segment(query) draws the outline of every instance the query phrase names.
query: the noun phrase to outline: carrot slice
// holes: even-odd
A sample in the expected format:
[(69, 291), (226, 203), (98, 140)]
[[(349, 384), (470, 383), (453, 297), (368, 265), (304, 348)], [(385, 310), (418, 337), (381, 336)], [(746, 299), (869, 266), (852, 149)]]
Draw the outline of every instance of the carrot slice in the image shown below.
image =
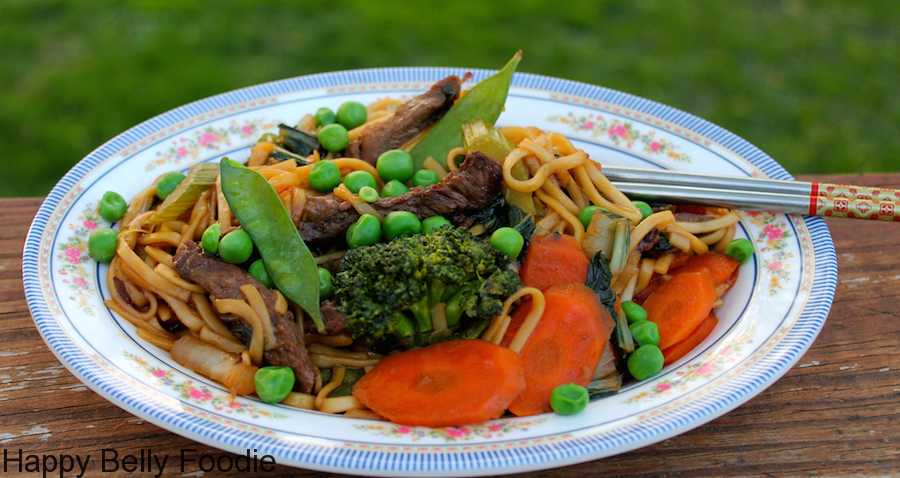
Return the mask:
[(353, 389), (353, 396), (370, 409), (398, 424), (435, 427), (456, 426), (486, 421), (500, 416), (525, 387), (522, 360), (516, 353), (506, 348), (481, 340), (455, 340), (387, 356), (357, 382)]
[(560, 234), (548, 234), (531, 238), (528, 250), (520, 272), (520, 276), (524, 285), (542, 290), (557, 282), (586, 284), (589, 261), (576, 239), (572, 236)]
[(718, 323), (718, 319), (712, 311), (686, 339), (662, 350), (664, 357), (664, 366), (671, 364), (683, 357), (709, 336)]
[(706, 268), (696, 272), (690, 272), (678, 274), (661, 286), (647, 298), (642, 307), (647, 311), (649, 320), (657, 324), (659, 330), (660, 340), (659, 349), (664, 349), (683, 340), (709, 315), (717, 296), (715, 283), (711, 274)]
[(712, 252), (706, 254), (691, 256), (684, 265), (673, 270), (670, 270), (670, 275), (677, 275), (683, 273), (696, 272), (702, 269), (706, 269), (710, 271), (717, 286), (726, 282), (738, 267), (740, 263), (735, 259), (726, 255)]
[(526, 387), (509, 406), (509, 411), (518, 416), (534, 415), (551, 411), (550, 396), (556, 386), (568, 383), (574, 383), (584, 386), (589, 382), (615, 326), (614, 322), (594, 291), (582, 284), (571, 284), (555, 283), (544, 291), (546, 303), (544, 314), (521, 352), (524, 365)]
[(530, 298), (529, 298), (516, 308), (510, 316), (510, 323), (501, 341), (500, 345), (507, 348), (511, 343), (516, 334), (521, 327), (532, 307)]

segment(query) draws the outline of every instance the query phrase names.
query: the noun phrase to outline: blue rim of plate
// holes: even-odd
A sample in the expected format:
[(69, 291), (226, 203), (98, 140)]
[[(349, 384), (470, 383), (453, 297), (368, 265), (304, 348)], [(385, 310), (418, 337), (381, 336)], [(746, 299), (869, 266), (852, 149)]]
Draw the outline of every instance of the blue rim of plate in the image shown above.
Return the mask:
[[(410, 474), (424, 472), (437, 475), (483, 475), (552, 468), (625, 452), (681, 434), (706, 423), (749, 400), (789, 370), (813, 342), (823, 326), (831, 306), (837, 282), (837, 264), (833, 241), (823, 219), (816, 217), (803, 217), (812, 241), (815, 273), (809, 298), (794, 326), (769, 354), (722, 388), (673, 414), (655, 417), (611, 432), (588, 433), (562, 443), (545, 443), (517, 449), (433, 454), (372, 451), (342, 448), (333, 444), (298, 443), (236, 430), (178, 410), (131, 388), (118, 386), (120, 381), (96, 364), (68, 339), (44, 301), (38, 276), (40, 239), (53, 212), (76, 183), (100, 163), (147, 136), (189, 118), (240, 103), (303, 90), (382, 82), (435, 82), (447, 76), (471, 72), (478, 82), (496, 71), (471, 69), (408, 67), (341, 71), (286, 79), (232, 91), (184, 105), (143, 122), (108, 141), (76, 164), (47, 195), (28, 232), (23, 253), (23, 277), (26, 299), (39, 332), (63, 364), (91, 388), (121, 408), (177, 434), (239, 454), (252, 447), (275, 456), (277, 463), (334, 472), (376, 474)], [(515, 73), (512, 86), (553, 92), (606, 102), (650, 115), (704, 136), (741, 156), (771, 178), (790, 180), (791, 176), (774, 160), (746, 140), (710, 122), (668, 106), (619, 91), (578, 82), (525, 73)]]

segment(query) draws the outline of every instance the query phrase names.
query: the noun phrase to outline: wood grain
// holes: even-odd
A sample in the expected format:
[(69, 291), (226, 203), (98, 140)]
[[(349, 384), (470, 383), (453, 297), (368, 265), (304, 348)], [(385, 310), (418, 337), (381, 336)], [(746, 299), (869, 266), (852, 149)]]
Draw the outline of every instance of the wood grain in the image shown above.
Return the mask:
[[(900, 314), (896, 305), (900, 296), (900, 224), (828, 218), (838, 254), (839, 274), (835, 300), (826, 324), (810, 350), (783, 378), (739, 408), (697, 429), (630, 453), (559, 469), (516, 475), (523, 477), (601, 477), (624, 476), (649, 477), (752, 476), (896, 476), (900, 467)], [(42, 199), (0, 199), (0, 443), (12, 453), (22, 449), (24, 454), (92, 455), (87, 476), (105, 476), (99, 465), (102, 449), (115, 449), (120, 454), (139, 454), (143, 448), (168, 457), (167, 476), (202, 476), (196, 461), (202, 453), (218, 457), (224, 453), (173, 434), (137, 418), (109, 403), (72, 376), (41, 340), (28, 311), (21, 280), (21, 255), (25, 234)], [(900, 188), (900, 173), (863, 175), (805, 176), (803, 180)], [(278, 466), (266, 476), (329, 476), (321, 473)], [(186, 458), (196, 460), (181, 467), (181, 454), (184, 449)]]

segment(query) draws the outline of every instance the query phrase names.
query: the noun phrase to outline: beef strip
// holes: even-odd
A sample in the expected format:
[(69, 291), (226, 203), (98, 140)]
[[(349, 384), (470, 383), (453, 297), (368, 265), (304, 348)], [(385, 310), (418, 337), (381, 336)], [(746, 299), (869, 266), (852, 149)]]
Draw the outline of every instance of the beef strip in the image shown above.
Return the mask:
[(449, 76), (433, 85), (429, 91), (399, 106), (392, 118), (386, 121), (369, 126), (364, 131), (360, 139), (360, 158), (374, 165), (381, 154), (392, 149), (396, 149), (439, 120), (452, 106), (459, 97), (461, 88), (461, 79), (456, 76)]
[(295, 389), (301, 392), (310, 393), (314, 386), (319, 372), (308, 356), (302, 331), (295, 322), (292, 313), (288, 311), (283, 315), (275, 312), (276, 295), (269, 289), (243, 269), (206, 254), (194, 241), (187, 241), (177, 252), (173, 261), (174, 269), (184, 278), (200, 285), (209, 292), (214, 299), (231, 299), (246, 300), (239, 288), (245, 284), (253, 284), (260, 293), (267, 307), (278, 343), (274, 349), (265, 352), (265, 359), (270, 365), (287, 366), (294, 371), (296, 379)]
[[(320, 308), (325, 326), (325, 331), (324, 335), (338, 335), (343, 334), (346, 330), (346, 322), (347, 314), (340, 311), (336, 308), (336, 304), (330, 300), (322, 300)], [(304, 326), (309, 329), (315, 330), (315, 326), (311, 320), (307, 318), (304, 322)]]
[(705, 222), (714, 219), (713, 217), (692, 213), (686, 212), (675, 212), (674, 215), (676, 222)]
[[(398, 210), (413, 212), (420, 220), (432, 216), (443, 216), (456, 226), (468, 227), (472, 222), (466, 213), (483, 209), (487, 206), (492, 195), (499, 191), (502, 178), (502, 168), (499, 162), (483, 153), (477, 151), (468, 154), (458, 171), (451, 172), (440, 183), (425, 187), (415, 187), (403, 195), (391, 198), (382, 198), (371, 204), (376, 211), (383, 215)], [(350, 203), (329, 195), (308, 197), (299, 225), (299, 231), (303, 239), (309, 243), (317, 243), (343, 236), (348, 228), (360, 217)]]

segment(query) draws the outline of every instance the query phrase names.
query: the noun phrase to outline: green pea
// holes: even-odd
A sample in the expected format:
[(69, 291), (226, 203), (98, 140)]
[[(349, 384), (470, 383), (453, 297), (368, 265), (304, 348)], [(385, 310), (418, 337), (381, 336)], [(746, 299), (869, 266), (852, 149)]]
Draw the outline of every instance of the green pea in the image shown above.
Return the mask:
[(365, 123), (367, 116), (367, 112), (363, 104), (356, 102), (349, 101), (342, 104), (337, 111), (336, 119), (338, 123), (344, 126), (347, 130), (351, 130)]
[(734, 258), (741, 264), (745, 263), (754, 253), (754, 246), (750, 240), (742, 238), (731, 241), (726, 247), (725, 254)]
[(330, 298), (333, 293), (333, 277), (330, 271), (324, 268), (320, 267), (318, 268), (319, 286), (319, 294), (320, 300)]
[(364, 186), (358, 191), (358, 196), (364, 201), (370, 203), (376, 202), (379, 198), (379, 194), (375, 188), (368, 186)]
[(648, 345), (658, 346), (660, 342), (660, 337), (657, 324), (647, 320), (642, 320), (631, 323), (629, 326), (633, 337), (641, 346)]
[(646, 321), (648, 316), (646, 310), (641, 306), (631, 301), (626, 301), (621, 303), (622, 310), (626, 315), (629, 324), (638, 321)]
[(346, 236), (346, 241), (351, 248), (366, 246), (379, 242), (382, 232), (382, 226), (378, 219), (374, 216), (369, 214), (363, 214), (348, 230)]
[(628, 358), (627, 363), (627, 367), (632, 376), (639, 380), (643, 380), (648, 379), (662, 370), (664, 362), (664, 357), (661, 351), (657, 346), (648, 344), (638, 347)]
[(163, 176), (156, 184), (156, 194), (160, 199), (165, 200), (177, 187), (185, 178), (185, 175), (179, 172), (170, 172)]
[(310, 186), (317, 191), (325, 192), (329, 192), (341, 183), (341, 175), (339, 167), (333, 162), (328, 160), (321, 160), (313, 164), (309, 174), (308, 179)]
[(267, 403), (278, 403), (285, 399), (292, 390), (295, 382), (295, 376), (293, 371), (290, 367), (282, 366), (267, 366), (259, 369), (256, 373), (254, 379), (256, 392), (260, 399)]
[(394, 197), (402, 195), (409, 192), (409, 188), (408, 188), (401, 182), (395, 179), (394, 179), (387, 182), (383, 187), (381, 191), (381, 197)]
[(253, 244), (249, 235), (242, 229), (236, 229), (227, 234), (219, 240), (218, 252), (219, 256), (225, 261), (234, 264), (241, 264), (247, 261), (250, 257), (253, 251)]
[(452, 226), (449, 220), (441, 216), (434, 216), (426, 218), (422, 222), (422, 234), (428, 234), (440, 228), (446, 226)]
[(115, 222), (123, 217), (127, 210), (127, 204), (120, 194), (112, 191), (109, 191), (105, 193), (100, 201), (98, 206), (101, 217), (106, 220), (111, 222)]
[(318, 134), (318, 139), (320, 143), (326, 150), (335, 152), (343, 150), (349, 143), (349, 138), (347, 130), (341, 124), (329, 124), (321, 129)]
[(384, 219), (383, 232), (384, 237), (388, 240), (404, 235), (412, 235), (421, 232), (421, 223), (414, 213), (407, 211), (393, 211), (386, 215)]
[(268, 273), (268, 272), (262, 259), (258, 259), (252, 263), (248, 269), (248, 271), (251, 275), (262, 283), (266, 287), (270, 289), (275, 287), (273, 280)]
[(653, 214), (653, 210), (646, 202), (640, 201), (632, 201), (635, 207), (641, 212), (642, 216), (642, 220)]
[(348, 189), (356, 195), (362, 187), (367, 186), (374, 188), (377, 188), (377, 184), (374, 176), (370, 172), (358, 170), (351, 172), (344, 177), (343, 182)]
[(331, 108), (323, 107), (318, 109), (315, 115), (317, 124), (317, 126), (326, 126), (335, 123), (335, 115)]
[(516, 229), (509, 227), (501, 227), (492, 233), (490, 241), (492, 246), (496, 249), (504, 253), (508, 256), (513, 259), (517, 258), (521, 251), (524, 245), (524, 238)]
[(414, 187), (417, 186), (427, 187), (433, 184), (436, 184), (440, 182), (440, 178), (436, 172), (426, 169), (421, 169), (413, 174), (412, 180), (412, 184)]
[(97, 261), (103, 263), (109, 263), (116, 256), (117, 240), (118, 233), (110, 228), (105, 227), (95, 229), (90, 233), (88, 244), (88, 250), (91, 257)]
[(207, 227), (201, 237), (201, 244), (204, 250), (208, 254), (215, 255), (218, 253), (221, 230), (219, 222)]
[(589, 227), (591, 219), (593, 215), (596, 210), (601, 210), (606, 211), (606, 209), (595, 205), (591, 205), (586, 207), (579, 212), (578, 218), (585, 228), (586, 229)]
[(561, 415), (571, 415), (576, 414), (585, 409), (589, 401), (589, 394), (586, 388), (573, 383), (556, 386), (551, 393), (550, 402), (551, 408), (557, 413)]
[(413, 161), (411, 155), (404, 150), (394, 149), (381, 154), (378, 158), (376, 164), (377, 172), (383, 181), (397, 180), (401, 182), (408, 182), (413, 176)]

